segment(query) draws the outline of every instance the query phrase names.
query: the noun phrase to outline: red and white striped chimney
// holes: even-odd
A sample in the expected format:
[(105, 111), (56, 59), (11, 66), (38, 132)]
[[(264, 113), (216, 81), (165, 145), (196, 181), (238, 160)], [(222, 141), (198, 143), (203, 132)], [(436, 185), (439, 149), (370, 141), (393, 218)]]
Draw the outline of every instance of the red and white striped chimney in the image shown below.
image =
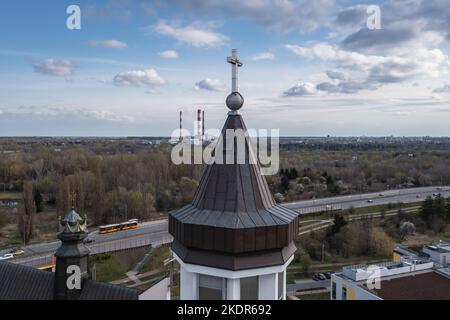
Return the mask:
[(201, 109), (198, 109), (197, 112), (197, 123), (198, 129), (197, 133), (199, 142), (200, 144), (202, 139), (202, 135), (201, 128), (202, 130), (201, 122), (201, 118), (202, 112), (201, 114)]
[(205, 111), (202, 111), (202, 139), (205, 139)]
[(180, 117), (179, 121), (180, 131), (180, 140), (184, 139), (183, 138), (182, 129), (183, 129), (182, 118), (182, 111), (180, 111)]

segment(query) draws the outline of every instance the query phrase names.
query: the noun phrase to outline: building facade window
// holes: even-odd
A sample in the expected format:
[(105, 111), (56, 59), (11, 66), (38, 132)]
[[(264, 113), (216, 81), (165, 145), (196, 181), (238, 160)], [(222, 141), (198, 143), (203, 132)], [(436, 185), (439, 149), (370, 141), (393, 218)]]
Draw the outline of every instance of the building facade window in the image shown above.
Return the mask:
[(254, 276), (254, 277), (241, 278), (240, 281), (240, 296), (241, 300), (258, 300), (259, 277), (258, 276)]
[(347, 300), (347, 289), (346, 287), (342, 287), (342, 300)]
[(227, 293), (226, 292), (226, 279), (224, 278), (217, 277), (206, 275), (199, 274), (199, 300), (226, 300)]
[(284, 298), (284, 272), (279, 272), (278, 275), (278, 298), (279, 300), (283, 300)]
[(331, 295), (332, 293), (331, 298), (332, 300), (336, 300), (336, 284), (333, 280), (332, 282), (332, 286)]

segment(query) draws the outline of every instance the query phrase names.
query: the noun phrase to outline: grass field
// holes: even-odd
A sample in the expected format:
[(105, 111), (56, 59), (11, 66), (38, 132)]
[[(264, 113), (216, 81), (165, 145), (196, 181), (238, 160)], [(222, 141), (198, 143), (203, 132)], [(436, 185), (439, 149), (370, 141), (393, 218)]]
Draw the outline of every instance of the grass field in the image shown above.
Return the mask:
[(136, 249), (113, 253), (98, 254), (90, 256), (89, 260), (91, 271), (95, 263), (96, 267), (96, 277), (97, 281), (104, 282), (110, 282), (116, 280), (122, 279), (126, 277), (126, 272), (130, 271), (141, 258), (145, 252), (146, 248), (136, 248)]
[(160, 247), (159, 247), (154, 250), (152, 255), (149, 260), (143, 267), (141, 271), (141, 273), (143, 273), (164, 267), (164, 260), (168, 259), (170, 256), (170, 250), (168, 246), (162, 246)]

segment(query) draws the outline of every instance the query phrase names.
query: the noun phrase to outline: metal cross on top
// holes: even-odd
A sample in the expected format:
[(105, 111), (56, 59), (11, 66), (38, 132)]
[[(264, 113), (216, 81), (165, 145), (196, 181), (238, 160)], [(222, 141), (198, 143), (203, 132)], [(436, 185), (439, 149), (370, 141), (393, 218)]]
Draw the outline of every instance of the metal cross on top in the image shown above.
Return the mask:
[(242, 67), (243, 63), (238, 59), (237, 53), (237, 49), (233, 49), (232, 52), (232, 56), (227, 58), (227, 62), (231, 64), (232, 66), (232, 92), (238, 92), (238, 67)]

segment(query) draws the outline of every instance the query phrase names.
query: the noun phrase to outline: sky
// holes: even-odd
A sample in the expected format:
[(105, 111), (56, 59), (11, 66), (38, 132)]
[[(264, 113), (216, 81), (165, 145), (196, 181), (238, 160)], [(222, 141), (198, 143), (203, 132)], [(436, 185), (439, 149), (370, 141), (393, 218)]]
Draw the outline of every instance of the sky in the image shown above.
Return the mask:
[[(231, 66), (225, 62), (234, 47), (244, 65), (239, 71), (239, 90), (246, 100), (242, 112), (248, 128), (263, 129), (279, 129), (282, 136), (450, 136), (450, 7), (447, 0), (348, 1), (320, 0), (227, 0), (167, 0), (163, 1), (123, 0), (78, 1), (52, 0), (29, 1), (16, 0), (1, 3), (0, 15), (0, 136), (169, 136), (178, 126), (179, 111), (183, 111), (185, 128), (193, 132), (196, 111), (199, 107), (206, 111), (205, 128), (221, 128), (228, 111), (224, 103), (231, 87)], [(69, 29), (67, 8), (72, 5), (80, 6), (80, 29)], [(380, 8), (380, 28), (373, 26), (373, 11), (366, 12), (370, 5)]]

